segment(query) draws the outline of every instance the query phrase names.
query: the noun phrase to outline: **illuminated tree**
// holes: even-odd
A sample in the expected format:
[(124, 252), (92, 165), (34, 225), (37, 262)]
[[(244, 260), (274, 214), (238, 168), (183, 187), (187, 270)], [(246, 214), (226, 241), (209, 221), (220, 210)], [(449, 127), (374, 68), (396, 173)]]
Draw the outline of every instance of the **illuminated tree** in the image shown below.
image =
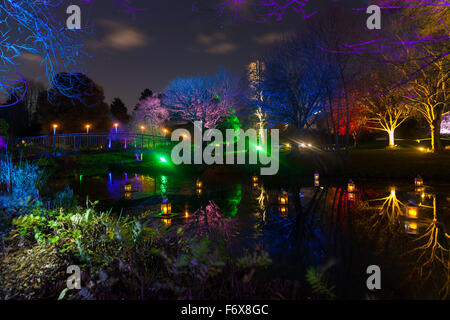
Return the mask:
[(157, 95), (152, 95), (140, 101), (136, 110), (133, 115), (133, 121), (136, 128), (143, 125), (151, 130), (152, 135), (154, 135), (156, 129), (161, 129), (164, 122), (168, 120), (169, 116), (169, 110), (163, 106), (162, 107), (161, 98)]
[(250, 102), (256, 109), (253, 116), (256, 120), (255, 124), (259, 134), (261, 140), (263, 144), (265, 143), (264, 132), (265, 127), (267, 124), (268, 116), (266, 112), (264, 112), (263, 107), (264, 102), (263, 87), (264, 72), (265, 70), (264, 63), (257, 61), (251, 63), (248, 67), (248, 76), (250, 91)]
[(410, 116), (410, 110), (401, 95), (401, 91), (393, 89), (389, 90), (390, 83), (390, 79), (394, 75), (388, 71), (384, 69), (379, 71), (373, 71), (366, 83), (368, 87), (372, 86), (371, 90), (362, 95), (362, 101), (366, 104), (365, 111), (368, 116), (368, 121), (370, 129), (380, 130), (386, 132), (389, 138), (389, 147), (395, 147), (395, 130)]
[(338, 104), (333, 110), (334, 114), (334, 118), (330, 116), (329, 122), (334, 122), (333, 130), (337, 130), (339, 136), (346, 136), (347, 126), (353, 139), (354, 145), (355, 148), (358, 143), (359, 138), (362, 132), (369, 130), (367, 126), (369, 120), (366, 114), (362, 105), (351, 98), (349, 108), (349, 116), (350, 122), (348, 126), (347, 125), (346, 108), (343, 106)]
[[(423, 56), (416, 51), (407, 50), (405, 54), (405, 62), (400, 61), (395, 64), (396, 68), (403, 74), (407, 82), (404, 88), (405, 92), (404, 97), (413, 110), (422, 116), (427, 122), (430, 128), (431, 142), (431, 147), (434, 152), (440, 152), (443, 148), (440, 138), (442, 117), (446, 113), (450, 100), (450, 89), (448, 69), (449, 65), (449, 58), (444, 59), (432, 58), (428, 58), (433, 55), (433, 48), (424, 46), (423, 49), (427, 51), (427, 56)], [(428, 60), (429, 64), (427, 68), (420, 68), (418, 54), (421, 56), (420, 61)], [(419, 70), (412, 79), (409, 75), (416, 70)]]
[(204, 76), (199, 76), (187, 78), (178, 78), (172, 81), (165, 92), (163, 103), (176, 115), (181, 119), (191, 122), (202, 121), (202, 126), (208, 128), (216, 128), (220, 121), (230, 114), (232, 109), (236, 107), (237, 101), (240, 91), (238, 84), (226, 71), (222, 70), (212, 77)]

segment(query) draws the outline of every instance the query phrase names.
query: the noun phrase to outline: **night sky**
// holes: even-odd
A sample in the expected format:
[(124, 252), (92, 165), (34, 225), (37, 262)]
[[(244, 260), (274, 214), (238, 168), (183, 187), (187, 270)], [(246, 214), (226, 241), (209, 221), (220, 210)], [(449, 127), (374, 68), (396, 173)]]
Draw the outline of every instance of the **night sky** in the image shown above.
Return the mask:
[[(215, 0), (205, 0), (209, 7), (197, 0), (134, 0), (133, 7), (147, 9), (136, 13), (135, 17), (120, 11), (108, 0), (98, 0), (91, 5), (82, 5), (82, 23), (91, 25), (94, 31), (86, 41), (86, 50), (92, 57), (85, 60), (85, 73), (104, 88), (107, 103), (115, 97), (120, 97), (130, 110), (137, 102), (142, 90), (148, 87), (155, 92), (161, 92), (171, 80), (179, 76), (214, 73), (219, 67), (224, 67), (233, 72), (242, 72), (247, 64), (265, 53), (275, 41), (284, 35), (306, 27), (309, 21), (305, 21), (300, 15), (292, 12), (286, 15), (282, 21), (275, 21), (268, 23), (258, 23), (240, 20), (235, 20), (212, 9), (211, 5)], [(42, 70), (36, 57), (26, 55), (23, 59), (22, 72), (29, 78), (38, 80)], [(333, 1), (329, 0), (315, 0), (310, 11), (318, 9), (324, 10)], [(61, 8), (61, 19), (66, 19), (65, 8)], [(347, 2), (358, 3), (366, 2), (348, 0)]]

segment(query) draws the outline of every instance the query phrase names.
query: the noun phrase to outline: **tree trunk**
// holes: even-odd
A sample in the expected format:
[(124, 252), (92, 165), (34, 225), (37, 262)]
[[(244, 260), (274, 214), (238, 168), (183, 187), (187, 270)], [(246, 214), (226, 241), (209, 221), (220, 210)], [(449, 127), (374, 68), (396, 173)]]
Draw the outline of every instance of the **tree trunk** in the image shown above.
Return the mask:
[(443, 151), (443, 148), (442, 143), (440, 139), (440, 135), (442, 118), (443, 108), (437, 108), (436, 113), (436, 118), (435, 118), (430, 126), (431, 139), (431, 143), (432, 151), (435, 153), (439, 153)]
[(395, 145), (395, 139), (394, 132), (395, 132), (394, 130), (390, 130), (389, 132), (388, 130), (389, 138), (389, 147), (394, 147)]

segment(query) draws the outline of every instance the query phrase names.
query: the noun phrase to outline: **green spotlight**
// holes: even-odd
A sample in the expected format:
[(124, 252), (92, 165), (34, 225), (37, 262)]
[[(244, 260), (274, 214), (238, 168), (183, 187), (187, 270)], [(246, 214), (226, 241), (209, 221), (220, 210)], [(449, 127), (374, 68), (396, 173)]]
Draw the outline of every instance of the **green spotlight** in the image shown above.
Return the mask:
[(167, 159), (166, 158), (161, 156), (160, 158), (159, 158), (161, 162), (166, 163), (167, 163)]

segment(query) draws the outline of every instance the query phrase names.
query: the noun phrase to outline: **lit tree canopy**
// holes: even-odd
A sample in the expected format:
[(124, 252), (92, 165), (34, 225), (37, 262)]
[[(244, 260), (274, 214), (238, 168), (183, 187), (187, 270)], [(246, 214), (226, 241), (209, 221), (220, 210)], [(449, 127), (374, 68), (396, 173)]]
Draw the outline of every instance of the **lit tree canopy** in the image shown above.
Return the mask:
[(176, 115), (181, 119), (191, 122), (202, 121), (202, 125), (207, 128), (216, 128), (220, 121), (230, 114), (231, 110), (235, 107), (240, 92), (238, 83), (229, 73), (224, 70), (220, 70), (215, 76), (198, 76), (186, 78), (178, 78), (172, 81), (166, 90), (164, 96), (164, 104)]
[(142, 125), (151, 130), (152, 134), (155, 134), (155, 129), (160, 129), (163, 124), (169, 117), (169, 113), (168, 109), (162, 106), (161, 99), (158, 95), (152, 95), (140, 101), (133, 115), (133, 120), (134, 126), (138, 127)]

